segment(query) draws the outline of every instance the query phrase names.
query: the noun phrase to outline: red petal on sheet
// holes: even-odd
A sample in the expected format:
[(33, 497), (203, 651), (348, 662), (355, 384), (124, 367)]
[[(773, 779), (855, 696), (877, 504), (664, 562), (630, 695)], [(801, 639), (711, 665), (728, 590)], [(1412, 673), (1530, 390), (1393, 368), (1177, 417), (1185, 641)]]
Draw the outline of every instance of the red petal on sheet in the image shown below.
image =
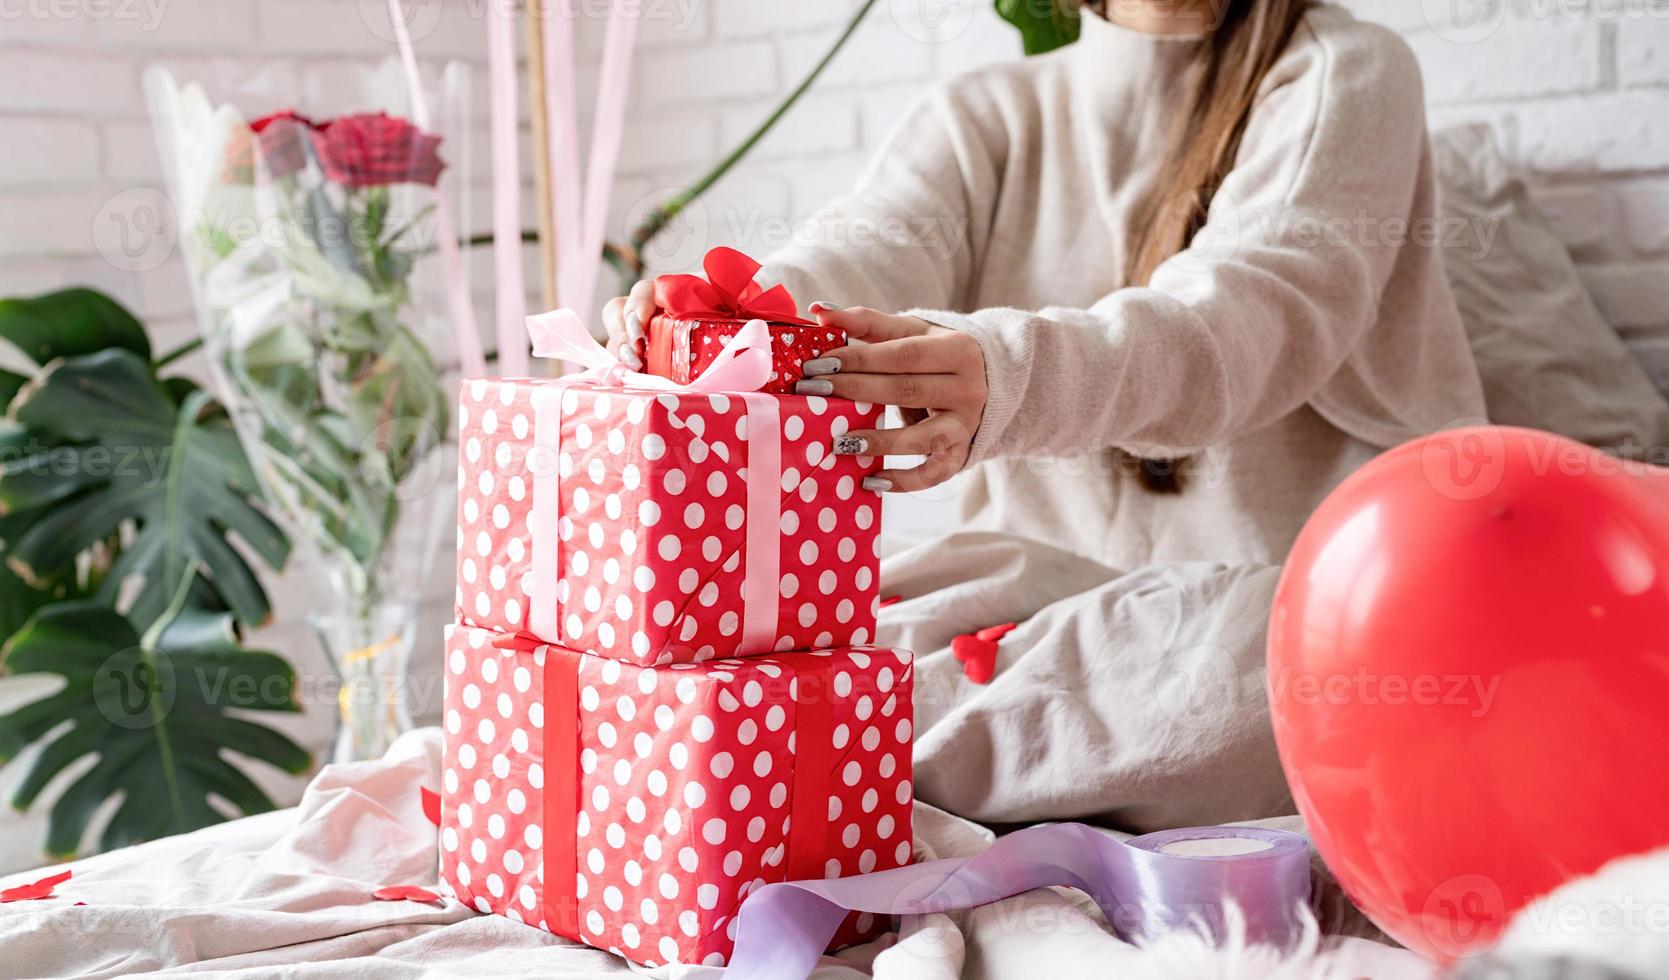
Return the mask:
[(423, 813), (431, 823), (438, 827), (441, 822), (441, 802), (439, 794), (425, 787), (420, 787), (421, 802)]
[(23, 885), (0, 891), (0, 903), (8, 903), (17, 901), (46, 899), (53, 896), (54, 886), (72, 878), (72, 871), (66, 870), (54, 875)]
[(899, 595), (892, 595), (888, 596), (884, 596), (879, 599), (879, 607), (884, 608), (902, 601), (903, 597)]
[(372, 893), (374, 898), (381, 901), (403, 901), (436, 902), (440, 900), (440, 896), (435, 892), (418, 886), (402, 885), (392, 885), (380, 888)]
[(1018, 626), (1015, 622), (987, 627), (978, 631), (974, 634), (979, 640), (997, 641)]

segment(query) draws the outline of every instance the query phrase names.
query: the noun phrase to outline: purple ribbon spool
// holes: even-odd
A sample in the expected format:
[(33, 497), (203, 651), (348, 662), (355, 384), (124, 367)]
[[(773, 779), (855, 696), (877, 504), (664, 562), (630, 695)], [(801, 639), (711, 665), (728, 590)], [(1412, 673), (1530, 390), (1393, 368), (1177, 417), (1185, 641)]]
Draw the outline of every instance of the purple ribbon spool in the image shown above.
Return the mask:
[[(1236, 907), (1243, 921), (1245, 942), (1290, 948), (1303, 930), (1303, 911), (1310, 897), (1310, 866), (1307, 839), (1290, 832), (1241, 827), (1216, 827), (1169, 830), (1121, 841), (1081, 823), (1034, 826), (1006, 835), (974, 857), (940, 860), (848, 878), (772, 883), (751, 894), (739, 914), (736, 943), (725, 980), (802, 980), (810, 975), (845, 915), (854, 911), (893, 915), (925, 914), (973, 908), (1042, 887), (1067, 886), (1083, 890), (1098, 904), (1117, 934), (1126, 939), (1150, 938), (1179, 929), (1196, 929), (1219, 943), (1224, 937), (1227, 908)], [(1206, 853), (1205, 841), (1242, 841), (1237, 853)]]

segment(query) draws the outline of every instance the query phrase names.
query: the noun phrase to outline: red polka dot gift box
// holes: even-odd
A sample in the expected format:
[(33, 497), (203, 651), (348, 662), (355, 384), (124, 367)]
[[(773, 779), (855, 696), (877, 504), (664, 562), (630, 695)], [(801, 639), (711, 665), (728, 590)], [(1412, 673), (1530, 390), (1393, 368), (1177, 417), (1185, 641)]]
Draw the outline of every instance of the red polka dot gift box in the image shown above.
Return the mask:
[(819, 397), (655, 391), (570, 379), (479, 379), (463, 382), (458, 412), (460, 456), (457, 621), (643, 664), (665, 664), (780, 651), (861, 645), (875, 638), (880, 498), (860, 485), (880, 460), (831, 453), (833, 439), (848, 430), (875, 427), (881, 411), (873, 405)]
[[(652, 966), (673, 962), (722, 964), (734, 941), (737, 911), (748, 894), (769, 882), (834, 877), (902, 866), (911, 861), (911, 655), (904, 651), (854, 647), (649, 668), (473, 628), (448, 627), (440, 857), (442, 885), (480, 912), (503, 915)], [(843, 927), (837, 946), (865, 938), (888, 924), (854, 916)]]
[[(709, 367), (744, 324), (742, 320), (678, 319), (660, 314), (652, 319), (647, 329), (646, 371), (686, 385)], [(791, 395), (795, 383), (803, 378), (802, 363), (847, 345), (846, 331), (812, 324), (771, 322), (767, 324), (771, 335), (772, 377), (761, 390)]]
[(741, 252), (723, 246), (710, 250), (703, 259), (704, 276), (674, 274), (657, 277), (654, 287), (657, 308), (663, 311), (646, 326), (645, 371), (686, 385), (706, 371), (749, 319), (766, 321), (771, 341), (772, 374), (760, 390), (789, 395), (802, 377), (802, 363), (848, 344), (845, 330), (822, 327), (797, 315), (797, 303), (782, 285), (766, 289), (753, 280), (762, 266)]

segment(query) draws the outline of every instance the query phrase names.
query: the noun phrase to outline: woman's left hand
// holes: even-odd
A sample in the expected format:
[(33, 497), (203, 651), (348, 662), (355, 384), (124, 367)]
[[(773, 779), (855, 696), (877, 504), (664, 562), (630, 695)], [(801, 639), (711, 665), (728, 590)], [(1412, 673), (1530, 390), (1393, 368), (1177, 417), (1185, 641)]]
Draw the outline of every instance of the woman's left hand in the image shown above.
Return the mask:
[(947, 481), (965, 466), (989, 396), (983, 353), (977, 341), (965, 333), (940, 327), (914, 317), (885, 314), (865, 308), (843, 309), (820, 303), (811, 308), (820, 325), (844, 329), (850, 339), (866, 342), (834, 350), (803, 365), (806, 379), (795, 384), (799, 394), (832, 396), (899, 407), (906, 424), (902, 428), (852, 431), (836, 438), (834, 452), (844, 455), (922, 455), (927, 459), (915, 468), (882, 470), (864, 481), (865, 488), (878, 491), (915, 491)]

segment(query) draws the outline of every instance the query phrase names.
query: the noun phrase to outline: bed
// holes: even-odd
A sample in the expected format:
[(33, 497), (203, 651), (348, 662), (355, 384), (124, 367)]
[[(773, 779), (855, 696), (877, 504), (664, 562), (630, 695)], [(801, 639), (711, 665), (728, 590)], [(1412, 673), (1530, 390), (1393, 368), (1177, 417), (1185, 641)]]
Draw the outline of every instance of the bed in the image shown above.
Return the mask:
[[(440, 732), (424, 728), (403, 737), (383, 760), (328, 767), (309, 786), (299, 806), (74, 862), (52, 898), (0, 905), (0, 974), (16, 977), (79, 976), (355, 977), (466, 976), (591, 978), (645, 973), (606, 953), (580, 946), (501, 917), (482, 915), (456, 902), (377, 901), (371, 893), (391, 883), (436, 887), (436, 830), (422, 812), (420, 788), (439, 785)], [(904, 922), (902, 931), (824, 959), (817, 980), (875, 977), (902, 980), (1032, 977), (1038, 962), (1053, 963), (1062, 976), (1218, 977), (1229, 960), (1262, 976), (1314, 976), (1324, 966), (1350, 976), (1413, 980), (1433, 975), (1414, 954), (1358, 935), (1322, 941), (1315, 935), (1289, 960), (1261, 947), (1212, 949), (1189, 936), (1176, 936), (1144, 950), (1117, 940), (1082, 895), (1049, 889), (955, 916), (927, 916)], [(922, 857), (958, 856), (983, 849), (992, 837), (977, 826), (922, 805), (917, 812), (918, 851)], [(1363, 931), (1324, 881), (1319, 922), (1326, 930)], [(678, 980), (721, 976), (713, 967), (667, 967), (651, 974)], [(62, 868), (48, 868), (0, 879), (0, 890), (33, 881)]]

